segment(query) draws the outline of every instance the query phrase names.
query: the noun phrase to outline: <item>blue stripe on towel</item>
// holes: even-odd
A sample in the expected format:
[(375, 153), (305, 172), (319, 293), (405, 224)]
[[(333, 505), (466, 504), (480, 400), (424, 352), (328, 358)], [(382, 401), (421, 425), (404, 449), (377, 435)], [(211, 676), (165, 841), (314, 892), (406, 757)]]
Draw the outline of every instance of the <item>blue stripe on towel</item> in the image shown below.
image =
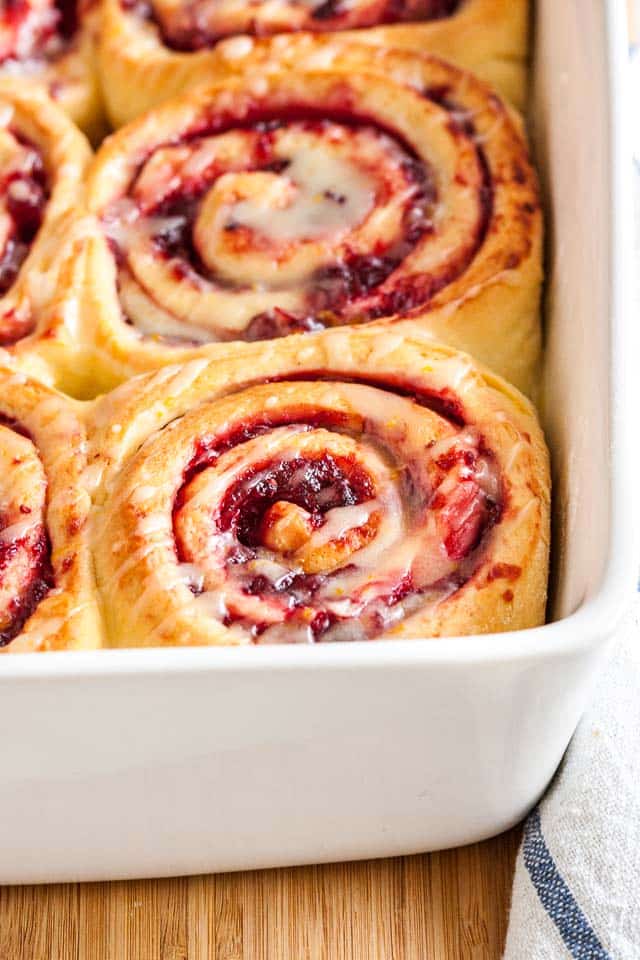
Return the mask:
[(524, 832), (523, 849), (524, 863), (543, 906), (555, 924), (565, 944), (574, 960), (611, 960), (610, 956), (600, 943), (593, 929), (578, 905), (574, 897), (561, 875), (547, 847), (542, 831), (539, 810), (536, 808), (527, 819)]

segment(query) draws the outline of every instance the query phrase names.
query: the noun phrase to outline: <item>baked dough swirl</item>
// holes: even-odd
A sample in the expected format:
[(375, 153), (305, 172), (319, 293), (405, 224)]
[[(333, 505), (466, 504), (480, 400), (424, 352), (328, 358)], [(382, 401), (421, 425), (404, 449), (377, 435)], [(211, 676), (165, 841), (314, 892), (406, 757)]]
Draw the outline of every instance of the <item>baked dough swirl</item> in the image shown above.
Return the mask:
[(99, 152), (88, 177), (88, 206), (99, 228), (89, 257), (88, 310), (95, 328), (96, 343), (115, 379), (167, 362), (189, 358), (201, 344), (265, 339), (344, 324), (419, 318), (437, 338), (467, 350), (527, 391), (538, 359), (542, 229), (536, 182), (518, 120), (500, 101), (466, 73), (432, 58), (380, 50), (372, 73), (368, 47), (333, 47), (323, 68), (240, 76), (186, 93), (112, 135)]
[(526, 0), (361, 0), (165, 0), (105, 0), (100, 56), (107, 111), (117, 127), (193, 84), (236, 72), (239, 60), (244, 67), (258, 58), (280, 56), (283, 50), (303, 65), (309, 42), (319, 35), (337, 36), (386, 48), (401, 48), (435, 54), (474, 71), (518, 107), (524, 106), (525, 90), (528, 7)]
[(83, 248), (80, 237), (82, 179), (92, 152), (84, 136), (43, 91), (15, 81), (0, 81), (0, 346), (5, 354), (5, 363), (13, 360), (24, 370), (44, 380), (68, 386), (75, 381), (76, 351), (80, 349), (78, 333), (79, 297), (83, 274), (79, 257)]
[(52, 98), (90, 136), (98, 135), (102, 127), (102, 108), (95, 63), (96, 53), (96, 39), (100, 12), (97, 0), (11, 0), (3, 4), (0, 13), (0, 77), (14, 77), (23, 89), (32, 83), (43, 86)]
[(96, 405), (90, 455), (95, 478), (92, 536), (98, 584), (108, 617), (109, 643), (120, 646), (231, 644), (432, 637), (522, 628), (543, 622), (545, 604), (549, 527), (549, 481), (546, 448), (531, 405), (517, 391), (475, 365), (469, 356), (433, 343), (419, 330), (380, 337), (376, 329), (346, 328), (312, 338), (292, 337), (221, 365), (201, 359), (129, 382)]
[(0, 652), (20, 652), (89, 648), (102, 645), (102, 627), (98, 612), (87, 538), (87, 523), (90, 501), (86, 480), (86, 432), (73, 402), (17, 372), (0, 367)]

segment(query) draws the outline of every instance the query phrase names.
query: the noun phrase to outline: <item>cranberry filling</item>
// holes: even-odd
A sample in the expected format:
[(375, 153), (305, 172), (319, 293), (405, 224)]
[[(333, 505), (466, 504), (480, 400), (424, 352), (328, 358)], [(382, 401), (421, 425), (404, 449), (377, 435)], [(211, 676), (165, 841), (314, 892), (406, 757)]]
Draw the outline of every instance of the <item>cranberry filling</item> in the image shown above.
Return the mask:
[[(255, 464), (231, 485), (213, 515), (214, 528), (220, 533), (232, 533), (234, 545), (226, 556), (226, 564), (240, 569), (257, 555), (257, 549), (267, 543), (271, 508), (282, 501), (302, 507), (309, 515), (308, 522), (312, 529), (320, 528), (325, 522), (325, 514), (334, 508), (352, 506), (369, 499), (374, 493), (369, 475), (351, 458), (334, 457), (326, 453), (318, 456)], [(261, 575), (242, 577), (242, 589), (249, 596), (270, 596), (285, 598), (284, 621), (296, 619), (302, 607), (314, 602), (317, 592), (327, 580), (325, 575), (292, 571), (274, 581)], [(174, 531), (178, 560), (189, 562), (193, 560), (187, 544), (183, 544), (175, 528), (175, 519), (183, 504), (190, 477), (199, 471), (192, 466), (187, 472), (174, 506)], [(308, 625), (315, 641), (337, 621), (338, 617), (330, 611), (320, 609)], [(244, 622), (242, 615), (230, 611), (225, 620), (226, 625), (243, 622), (256, 638), (268, 627), (267, 623)], [(390, 604), (398, 601), (396, 588), (387, 600)], [(199, 462), (199, 470), (206, 468), (212, 460)], [(230, 436), (222, 442), (226, 449), (231, 440)], [(247, 437), (247, 430), (234, 435)], [(263, 432), (260, 428), (253, 435)]]
[(315, 332), (325, 329), (325, 324), (313, 317), (308, 316), (300, 317), (287, 312), (279, 308), (274, 308), (273, 310), (259, 314), (253, 318), (245, 332), (245, 340), (252, 342), (274, 339), (296, 333), (306, 333)]
[(1, 413), (0, 414), (0, 425), (12, 430), (16, 433), (32, 441), (33, 442), (31, 435), (27, 429), (18, 421)]
[(459, 399), (446, 387), (437, 392), (420, 386), (403, 379), (399, 376), (389, 377), (361, 376), (353, 374), (348, 376), (335, 374), (325, 370), (310, 370), (298, 372), (291, 372), (286, 375), (271, 377), (259, 382), (278, 382), (296, 380), (319, 380), (343, 383), (355, 383), (375, 387), (413, 400), (418, 404), (429, 409), (458, 426), (463, 426), (466, 421), (463, 407)]
[[(28, 548), (30, 560), (28, 581), (21, 584), (20, 594), (12, 599), (3, 613), (4, 628), (0, 628), (0, 647), (8, 645), (19, 633), (40, 602), (54, 585), (54, 576), (51, 561), (51, 550), (47, 535), (43, 532), (35, 541), (29, 542), (28, 534), (4, 541), (0, 536), (0, 583), (16, 554)], [(0, 413), (0, 425), (13, 431), (30, 440), (31, 436), (28, 431), (21, 423)], [(7, 527), (7, 523), (0, 513), (0, 532)], [(19, 512), (26, 516), (30, 513), (29, 508), (21, 507)]]
[(19, 309), (14, 306), (10, 306), (6, 311), (0, 313), (0, 347), (6, 347), (13, 344), (33, 331), (34, 327), (33, 319), (30, 312), (26, 309)]
[[(331, 631), (340, 630), (354, 615), (337, 611), (324, 597), (334, 574), (332, 566), (325, 572), (303, 572), (295, 566), (274, 577), (251, 572), (253, 561), (265, 556), (264, 547), (284, 559), (311, 533), (324, 527), (328, 511), (369, 503), (378, 496), (368, 471), (351, 456), (335, 456), (326, 451), (281, 460), (277, 458), (253, 462), (230, 482), (218, 503), (211, 503), (211, 535), (224, 537), (223, 562), (237, 586), (247, 597), (257, 597), (277, 604), (281, 623), (300, 630), (300, 619), (315, 641)], [(415, 583), (412, 572), (381, 580), (374, 604), (367, 602), (358, 618), (363, 636), (372, 637), (387, 629), (390, 610), (403, 602), (411, 610), (425, 591), (449, 595), (463, 585), (476, 570), (478, 552), (492, 527), (500, 521), (503, 504), (483, 487), (480, 478), (494, 461), (481, 438), (456, 442), (453, 436), (451, 448), (433, 459), (430, 485), (418, 480), (410, 464), (400, 464), (395, 477), (405, 509), (418, 525), (424, 523), (425, 511), (434, 515), (451, 570), (442, 581)], [(198, 562), (179, 532), (182, 510), (188, 510), (190, 485), (201, 472), (214, 465), (221, 454), (279, 427), (300, 424), (366, 438), (375, 445), (383, 442), (365, 416), (299, 406), (261, 414), (218, 435), (202, 438), (197, 444), (174, 501), (174, 533), (177, 558), (182, 562)], [(366, 378), (343, 379), (389, 390), (437, 411), (443, 399), (437, 394), (404, 384)], [(255, 620), (230, 604), (223, 623), (244, 626), (257, 641), (275, 622)], [(286, 540), (272, 538), (272, 525), (281, 521), (283, 514), (298, 520), (300, 508), (307, 532), (299, 541), (288, 527)], [(464, 415), (458, 402), (451, 422), (464, 427)], [(346, 556), (334, 575), (357, 569)], [(291, 379), (318, 379), (317, 373), (305, 372)], [(408, 520), (407, 536), (411, 534), (412, 520)]]
[[(229, 432), (198, 440), (192, 461), (185, 472), (183, 487), (199, 472), (218, 458), (220, 454), (282, 425), (304, 424), (310, 427), (343, 430), (349, 426), (352, 431), (362, 430), (364, 422), (362, 417), (331, 410), (312, 410), (302, 403), (298, 409), (291, 407), (287, 410), (276, 413), (263, 413), (251, 422), (237, 425)], [(290, 381), (326, 381), (334, 383), (354, 383), (372, 387), (410, 399), (460, 427), (464, 426), (466, 422), (463, 406), (447, 387), (437, 392), (398, 377), (350, 376), (315, 369), (285, 374), (248, 382), (237, 389), (243, 389), (263, 383), (276, 383)], [(453, 464), (441, 457), (438, 462), (442, 469), (448, 469)], [(175, 502), (178, 509), (183, 505), (180, 492)], [(466, 450), (462, 456), (471, 456)]]
[[(313, 459), (298, 458), (272, 464), (256, 464), (230, 487), (218, 509), (216, 523), (221, 532), (232, 530), (241, 544), (248, 546), (257, 546), (264, 542), (264, 518), (270, 506), (283, 500), (304, 508), (310, 514), (313, 525), (320, 526), (323, 521), (323, 514), (332, 508), (357, 504), (373, 495), (370, 478), (353, 460), (335, 459), (329, 453)], [(262, 474), (255, 484), (251, 482), (257, 474)]]
[[(275, 143), (274, 133), (292, 123), (299, 124), (302, 130), (322, 136), (332, 122), (354, 129), (370, 129), (394, 138), (406, 155), (401, 167), (408, 183), (412, 185), (411, 200), (405, 209), (402, 237), (389, 248), (382, 245), (370, 256), (351, 254), (339, 263), (320, 270), (312, 280), (313, 291), (309, 305), (309, 314), (296, 316), (279, 309), (254, 317), (245, 334), (247, 340), (269, 339), (296, 331), (310, 331), (323, 328), (326, 324), (317, 318), (319, 313), (338, 310), (346, 304), (373, 291), (396, 269), (424, 235), (432, 230), (432, 215), (437, 193), (431, 172), (415, 155), (411, 147), (394, 132), (349, 113), (323, 113), (307, 108), (303, 110), (293, 107), (275, 117), (248, 118), (241, 123), (210, 124), (184, 140), (190, 142), (213, 133), (220, 134), (230, 128), (255, 130), (259, 133), (247, 170), (280, 173), (286, 170), (288, 161), (274, 153)], [(192, 228), (203, 195), (218, 175), (215, 169), (209, 169), (206, 179), (194, 179), (175, 187), (174, 191), (155, 206), (144, 209), (145, 215), (172, 219), (171, 226), (154, 235), (154, 246), (164, 257), (186, 262), (193, 272), (224, 288), (230, 285), (207, 270), (194, 246)], [(382, 316), (384, 311), (382, 306), (370, 312), (371, 316)], [(339, 194), (333, 194), (337, 203), (345, 201)], [(237, 227), (231, 223), (225, 229), (230, 231)], [(425, 297), (420, 293), (420, 303)]]
[[(275, 133), (291, 124), (299, 124), (302, 130), (321, 136), (331, 123), (392, 138), (405, 156), (398, 168), (407, 187), (399, 234), (377, 242), (368, 253), (357, 252), (345, 244), (334, 261), (321, 267), (305, 281), (304, 305), (293, 310), (275, 306), (250, 318), (242, 334), (234, 331), (233, 338), (259, 340), (396, 315), (403, 316), (426, 307), (437, 294), (465, 271), (484, 242), (494, 206), (490, 172), (480, 143), (474, 144), (481, 180), (478, 197), (479, 214), (468, 241), (430, 272), (401, 273), (403, 263), (425, 236), (433, 232), (433, 212), (438, 199), (433, 174), (396, 132), (386, 129), (371, 118), (356, 114), (345, 90), (345, 107), (327, 112), (293, 104), (272, 116), (261, 107), (249, 108), (240, 119), (222, 110), (205, 117), (180, 141), (197, 149), (199, 139), (233, 130), (249, 130), (258, 133), (243, 171), (283, 173), (290, 162), (275, 152)], [(221, 290), (238, 290), (240, 296), (246, 290), (228, 277), (217, 276), (203, 262), (194, 242), (194, 227), (204, 196), (225, 168), (216, 169), (215, 162), (204, 172), (179, 181), (154, 204), (139, 205), (140, 216), (165, 218), (151, 238), (158, 255), (170, 261), (176, 281), (185, 280), (195, 285), (204, 281)], [(451, 127), (457, 135), (475, 140), (476, 134), (471, 117), (456, 106), (447, 88), (426, 90), (424, 95), (451, 113)], [(237, 256), (253, 240), (250, 230), (230, 221), (224, 228), (229, 234), (238, 230)], [(126, 253), (114, 239), (110, 240), (120, 266), (126, 269)], [(328, 190), (324, 193), (339, 205), (343, 199), (338, 190)], [(148, 298), (154, 299), (153, 291), (146, 289), (142, 277), (139, 282)], [(119, 215), (105, 212), (105, 227), (109, 233), (110, 217)], [(227, 340), (224, 329), (216, 335)]]
[(9, 234), (0, 257), (0, 295), (5, 294), (14, 282), (41, 225), (48, 196), (47, 181), (41, 154), (35, 146), (14, 132), (13, 136), (19, 141), (24, 151), (23, 161), (19, 169), (10, 171), (1, 182), (0, 190), (5, 197), (6, 212), (11, 222)]
[[(311, 411), (307, 406), (301, 405), (299, 409), (290, 408), (277, 414), (264, 413), (256, 418), (250, 423), (241, 423), (228, 432), (201, 439), (197, 443), (194, 455), (184, 475), (182, 487), (177, 496), (174, 511), (183, 507), (183, 492), (186, 485), (200, 472), (212, 463), (223, 453), (240, 444), (267, 433), (278, 426), (294, 424), (304, 424), (310, 427), (343, 428), (348, 420), (345, 414), (325, 410)], [(310, 374), (304, 379), (317, 379)], [(268, 379), (255, 382), (273, 382)]]
[[(7, 646), (20, 632), (41, 601), (55, 584), (50, 558), (50, 548), (47, 538), (43, 535), (31, 547), (30, 552), (32, 560), (29, 581), (23, 585), (20, 596), (12, 599), (7, 612), (9, 616), (9, 625), (0, 631), (0, 647)], [(24, 538), (0, 544), (0, 578), (15, 555), (25, 544)]]
[(78, 28), (80, 11), (79, 10), (82, 0), (56, 0), (56, 7), (59, 12), (60, 19), (58, 28), (61, 35), (68, 40), (72, 38)]
[[(352, 3), (341, 0), (321, 0), (291, 27), (289, 18), (281, 17), (272, 22), (261, 16), (260, 3), (251, 5), (252, 16), (240, 25), (236, 22), (225, 26), (223, 13), (209, 25), (199, 11), (197, 2), (180, 18), (168, 14), (164, 16), (156, 12), (152, 0), (121, 0), (122, 8), (135, 14), (139, 17), (156, 23), (165, 46), (178, 51), (191, 52), (215, 46), (220, 40), (238, 33), (260, 36), (302, 30), (326, 32), (369, 27), (396, 23), (423, 22), (446, 18), (454, 14), (461, 0), (368, 0)], [(300, 5), (294, 2), (290, 5), (292, 10), (300, 10)]]
[(20, 62), (54, 58), (62, 52), (72, 39), (78, 28), (81, 7), (89, 5), (94, 0), (58, 0), (43, 8), (33, 8), (29, 0), (5, 0), (0, 18), (3, 29), (2, 41), (0, 45), (0, 64), (11, 60)]

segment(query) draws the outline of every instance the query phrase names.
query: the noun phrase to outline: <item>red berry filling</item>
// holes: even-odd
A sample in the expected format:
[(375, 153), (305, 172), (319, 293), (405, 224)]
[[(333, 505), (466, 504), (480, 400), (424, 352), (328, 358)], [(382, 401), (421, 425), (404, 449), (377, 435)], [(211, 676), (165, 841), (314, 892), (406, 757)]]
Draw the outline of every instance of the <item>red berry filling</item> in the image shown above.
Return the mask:
[[(353, 112), (350, 105), (327, 112), (290, 104), (271, 117), (262, 108), (243, 105), (241, 118), (218, 112), (204, 119), (176, 144), (159, 144), (144, 159), (126, 197), (114, 200), (102, 213), (103, 224), (119, 265), (119, 289), (125, 317), (144, 334), (196, 342), (239, 339), (259, 340), (390, 316), (404, 316), (426, 308), (432, 299), (465, 271), (483, 243), (492, 213), (490, 174), (470, 120), (436, 92), (425, 94), (451, 113), (452, 137), (464, 139), (467, 174), (476, 191), (463, 241), (444, 245), (436, 257), (423, 251), (433, 251), (443, 227), (435, 226), (439, 200), (433, 172), (398, 135)], [(164, 293), (174, 283), (184, 283), (198, 295), (198, 312), (176, 313), (175, 300)], [(164, 266), (152, 276), (137, 251), (149, 248)], [(238, 318), (226, 325), (230, 312)], [(430, 267), (420, 266), (426, 256)]]
[(43, 516), (46, 495), (44, 475), (36, 449), (28, 433), (19, 423), (0, 415), (0, 451), (3, 473), (9, 473), (9, 483), (3, 491), (0, 513), (0, 647), (5, 646), (17, 636), (40, 602), (54, 585), (49, 542)]
[(33, 0), (6, 0), (0, 13), (0, 65), (9, 61), (24, 62), (53, 59), (63, 53), (77, 31), (81, 8), (90, 5), (86, 0), (47, 0), (38, 3)]
[(0, 195), (4, 208), (4, 244), (0, 254), (0, 295), (5, 294), (13, 284), (41, 225), (48, 194), (47, 179), (41, 154), (36, 147), (18, 134), (9, 132), (15, 142), (14, 156), (7, 165), (4, 175), (0, 172)]
[[(5, 626), (0, 629), (0, 648), (8, 645), (21, 631), (24, 625), (54, 584), (53, 573), (50, 560), (50, 547), (46, 536), (42, 535), (34, 542), (28, 542), (26, 537), (6, 543), (0, 543), (0, 583), (2, 582), (3, 574), (20, 551), (27, 551), (30, 558), (30, 576), (22, 583), (20, 593), (12, 599), (2, 616)], [(0, 532), (1, 537), (4, 525), (1, 525)]]
[[(496, 464), (479, 435), (463, 426), (444, 425), (440, 445), (422, 449), (419, 459), (405, 459), (403, 434), (388, 435), (375, 419), (323, 409), (284, 406), (272, 414), (265, 413), (198, 442), (174, 501), (173, 519), (176, 554), (179, 562), (199, 567), (206, 555), (204, 579), (191, 589), (197, 594), (214, 589), (207, 581), (207, 563), (215, 567), (215, 595), (223, 597), (221, 622), (248, 631), (256, 642), (290, 639), (367, 639), (375, 637), (431, 599), (449, 597), (474, 574), (488, 532), (500, 519), (502, 507)], [(352, 439), (363, 453), (335, 453), (332, 437)], [(438, 398), (418, 390), (414, 399), (423, 407), (438, 406)], [(401, 542), (420, 536), (408, 566)], [(378, 381), (376, 391), (404, 396), (406, 391)], [(380, 551), (380, 561), (363, 560), (371, 550)], [(284, 452), (264, 455), (275, 446)], [(393, 560), (396, 549), (405, 560)]]
[(326, 32), (373, 27), (386, 24), (430, 21), (450, 17), (459, 6), (459, 0), (318, 0), (314, 3), (290, 0), (278, 10), (266, 3), (254, 2), (239, 10), (237, 5), (197, 0), (178, 9), (162, 0), (121, 0), (122, 8), (142, 18), (156, 23), (165, 46), (178, 51), (190, 52), (212, 47), (225, 38), (240, 34), (260, 36), (299, 31)]

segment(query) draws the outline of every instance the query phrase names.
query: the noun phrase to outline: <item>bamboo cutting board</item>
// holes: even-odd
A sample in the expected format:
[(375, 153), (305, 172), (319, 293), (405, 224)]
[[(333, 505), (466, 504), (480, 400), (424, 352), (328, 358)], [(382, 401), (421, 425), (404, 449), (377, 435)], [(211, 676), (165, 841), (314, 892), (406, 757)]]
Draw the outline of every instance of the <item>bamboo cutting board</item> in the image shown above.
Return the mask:
[(513, 869), (519, 834), (516, 829), (492, 841), (442, 853), (378, 861), (171, 880), (8, 888), (0, 890), (0, 960), (498, 960), (502, 952)]

